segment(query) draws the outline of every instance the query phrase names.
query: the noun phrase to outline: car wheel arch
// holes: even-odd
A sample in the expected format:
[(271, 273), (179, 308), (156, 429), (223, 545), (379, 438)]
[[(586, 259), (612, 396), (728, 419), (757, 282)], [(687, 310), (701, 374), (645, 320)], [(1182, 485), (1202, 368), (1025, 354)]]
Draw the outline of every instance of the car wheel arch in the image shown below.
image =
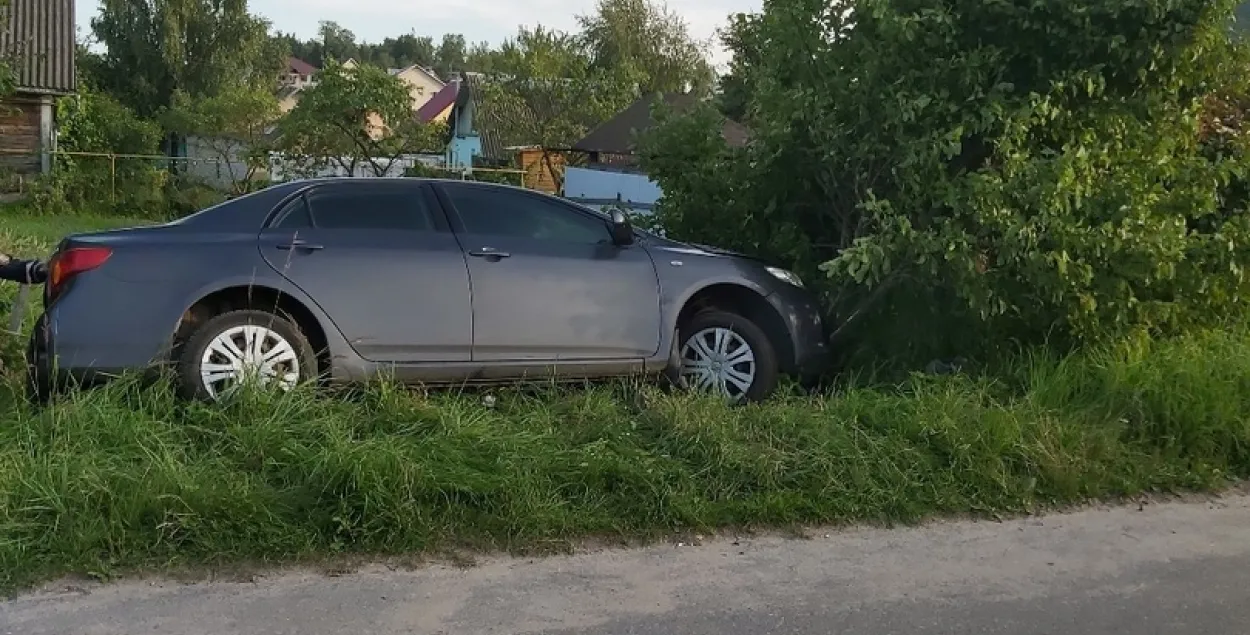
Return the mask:
[[(696, 315), (707, 310), (717, 310), (737, 314), (756, 324), (766, 334), (776, 350), (783, 372), (794, 368), (794, 345), (790, 331), (784, 318), (759, 290), (740, 282), (723, 281), (710, 283), (689, 292), (682, 301), (669, 331), (676, 333)], [(681, 346), (681, 341), (673, 341), (674, 349)]]
[(222, 314), (242, 310), (260, 310), (289, 317), (302, 330), (316, 354), (320, 373), (327, 373), (330, 369), (330, 361), (328, 331), (322, 321), (305, 301), (288, 292), (273, 286), (262, 285), (254, 283), (247, 284), (228, 285), (203, 293), (184, 310), (175, 329), (172, 345), (174, 357), (178, 354), (178, 349), (195, 326)]

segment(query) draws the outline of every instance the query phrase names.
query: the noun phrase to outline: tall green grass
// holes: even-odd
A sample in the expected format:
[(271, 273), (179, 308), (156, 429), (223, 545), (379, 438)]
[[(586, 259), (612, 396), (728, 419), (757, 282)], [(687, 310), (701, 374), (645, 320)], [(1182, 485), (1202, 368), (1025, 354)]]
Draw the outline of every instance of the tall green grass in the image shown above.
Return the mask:
[(1002, 380), (918, 377), (892, 388), (844, 386), (824, 397), (783, 397), (764, 404), (732, 408), (713, 401), (626, 383), (582, 389), (519, 389), (500, 392), (492, 408), (474, 391), (425, 394), (381, 385), (343, 396), (250, 396), (222, 408), (180, 403), (167, 392), (122, 382), (37, 412), (19, 401), (11, 388), (0, 399), (0, 585), (11, 587), (69, 571), (107, 573), (143, 567), (248, 561), (285, 562), (334, 554), (400, 554), (467, 545), (495, 549), (549, 549), (586, 536), (653, 537), (677, 531), (805, 523), (912, 522), (940, 514), (1004, 514), (1142, 492), (1217, 488), (1250, 473), (1250, 335), (1217, 332), (1173, 341), (1148, 342), (1059, 359), (1023, 358)]

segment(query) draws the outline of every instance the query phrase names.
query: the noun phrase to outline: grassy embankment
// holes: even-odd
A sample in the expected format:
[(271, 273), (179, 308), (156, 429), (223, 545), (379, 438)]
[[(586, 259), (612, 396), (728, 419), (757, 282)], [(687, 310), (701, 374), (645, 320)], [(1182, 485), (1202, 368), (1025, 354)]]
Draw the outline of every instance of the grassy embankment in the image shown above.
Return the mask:
[[(504, 390), (491, 408), (474, 392), (419, 393), (381, 385), (351, 395), (254, 397), (223, 408), (179, 403), (162, 390), (139, 390), (123, 382), (39, 412), (18, 401), (11, 386), (0, 391), (0, 587), (12, 587), (67, 572), (107, 575), (141, 567), (313, 560), (339, 554), (412, 554), (462, 546), (523, 550), (560, 548), (581, 537), (645, 538), (726, 527), (855, 522), (909, 522), (943, 514), (1005, 514), (1149, 491), (1214, 489), (1250, 473), (1250, 333), (1234, 332), (1128, 345), (1060, 359), (1022, 358), (999, 378), (919, 377), (898, 386), (843, 386), (827, 397), (786, 397), (741, 409), (628, 383), (596, 388)], [(18, 246), (23, 253), (41, 254), (71, 223), (1, 218), (0, 249)]]

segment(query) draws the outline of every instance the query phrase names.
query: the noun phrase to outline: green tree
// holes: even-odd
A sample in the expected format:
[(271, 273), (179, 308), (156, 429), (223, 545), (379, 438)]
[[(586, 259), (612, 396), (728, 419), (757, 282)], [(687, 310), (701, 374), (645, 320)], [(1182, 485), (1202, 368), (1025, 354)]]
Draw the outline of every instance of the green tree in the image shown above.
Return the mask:
[(445, 79), (450, 77), (455, 73), (466, 70), (466, 63), (468, 55), (468, 48), (464, 36), (459, 34), (445, 34), (437, 50), (434, 69), (439, 76)]
[(753, 79), (750, 75), (751, 70), (760, 66), (760, 44), (757, 39), (760, 22), (757, 15), (740, 13), (733, 16), (728, 26), (720, 31), (720, 38), (723, 46), (733, 54), (728, 72), (718, 78), (718, 103), (722, 113), (729, 118), (738, 121), (747, 121), (749, 104), (755, 88)]
[(444, 137), (440, 126), (420, 123), (413, 115), (410, 94), (403, 82), (382, 69), (367, 65), (348, 68), (332, 61), (323, 70), (318, 84), (304, 93), (297, 106), (280, 124), (281, 140), (279, 146), (289, 157), (302, 161), (305, 167), (314, 168), (324, 165), (335, 165), (350, 174), (356, 174), (358, 169), (366, 168), (378, 177), (387, 174), (404, 154), (439, 150)]
[(1244, 76), (1245, 52), (1227, 36), (1234, 3), (1228, 0), (1053, 0), (1042, 3), (935, 3), (918, 0), (768, 0), (754, 27), (758, 58), (741, 68), (751, 83), (752, 145), (741, 152), (723, 147), (710, 114), (668, 119), (647, 142), (647, 164), (665, 192), (662, 214), (673, 235), (720, 243), (795, 265), (827, 299), (843, 336), (856, 333), (883, 355), (897, 358), (974, 352), (1009, 342), (1079, 342), (1129, 330), (1171, 331), (1221, 320), (1246, 309), (1246, 266), (1250, 259), (1250, 215), (1230, 187), (1247, 175), (1244, 152), (1213, 152), (1198, 128), (1207, 98)]
[(115, 97), (142, 117), (154, 118), (171, 105), (175, 92), (180, 91), (196, 96), (211, 95), (226, 85), (240, 82), (256, 86), (272, 86), (281, 68), (281, 50), (267, 34), (268, 23), (248, 12), (247, 0), (102, 0), (99, 15), (91, 21), (93, 32), (105, 48), (96, 72), (100, 88)]
[[(483, 86), (483, 99), (490, 103), (489, 111), (496, 116), (489, 124), (507, 145), (539, 145), (545, 148), (568, 148), (597, 125), (629, 105), (636, 96), (631, 68), (600, 69), (595, 67), (584, 42), (575, 36), (539, 27), (533, 29), (521, 28), (516, 37), (503, 43), (491, 60), (492, 70)], [(560, 178), (548, 155), (545, 160), (558, 185)]]
[(351, 59), (361, 61), (361, 52), (354, 33), (333, 21), (322, 21), (319, 25), (319, 40), (322, 46), (322, 63), (331, 59), (341, 63)]
[[(164, 172), (149, 160), (130, 158), (113, 159), (104, 154), (151, 155), (158, 152), (162, 137), (161, 127), (155, 122), (142, 118), (110, 95), (82, 89), (78, 95), (60, 100), (57, 105), (58, 145), (65, 154), (58, 155), (53, 179), (39, 204), (46, 209), (71, 211), (118, 211), (131, 215), (141, 214), (162, 215), (166, 208), (163, 190), (165, 182)], [(100, 210), (102, 202), (110, 209)]]
[(278, 102), (272, 90), (235, 85), (208, 97), (194, 98), (184, 93), (176, 93), (173, 106), (164, 117), (166, 128), (187, 137), (196, 137), (198, 145), (207, 149), (219, 163), (225, 167), (235, 193), (246, 193), (254, 187), (257, 174), (267, 166), (269, 136), (280, 116)]
[(679, 15), (652, 0), (599, 0), (595, 13), (578, 17), (583, 37), (597, 69), (603, 71), (626, 70), (637, 75), (641, 92), (681, 92), (687, 87), (701, 91), (711, 89), (714, 74), (706, 56), (706, 45), (696, 41), (690, 36), (687, 25)]

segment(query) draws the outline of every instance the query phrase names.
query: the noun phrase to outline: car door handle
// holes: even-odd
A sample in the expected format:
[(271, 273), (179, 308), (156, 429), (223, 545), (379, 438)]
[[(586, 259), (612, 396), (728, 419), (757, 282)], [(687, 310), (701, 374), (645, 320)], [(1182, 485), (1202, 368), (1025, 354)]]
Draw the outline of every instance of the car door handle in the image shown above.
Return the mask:
[(496, 250), (496, 249), (488, 247), (483, 247), (481, 249), (469, 252), (469, 256), (492, 259), (500, 259), (510, 257), (509, 253)]
[(278, 244), (276, 247), (281, 250), (304, 250), (311, 251), (320, 250), (324, 248), (322, 245), (309, 243), (302, 240), (292, 240), (291, 242), (283, 244)]

